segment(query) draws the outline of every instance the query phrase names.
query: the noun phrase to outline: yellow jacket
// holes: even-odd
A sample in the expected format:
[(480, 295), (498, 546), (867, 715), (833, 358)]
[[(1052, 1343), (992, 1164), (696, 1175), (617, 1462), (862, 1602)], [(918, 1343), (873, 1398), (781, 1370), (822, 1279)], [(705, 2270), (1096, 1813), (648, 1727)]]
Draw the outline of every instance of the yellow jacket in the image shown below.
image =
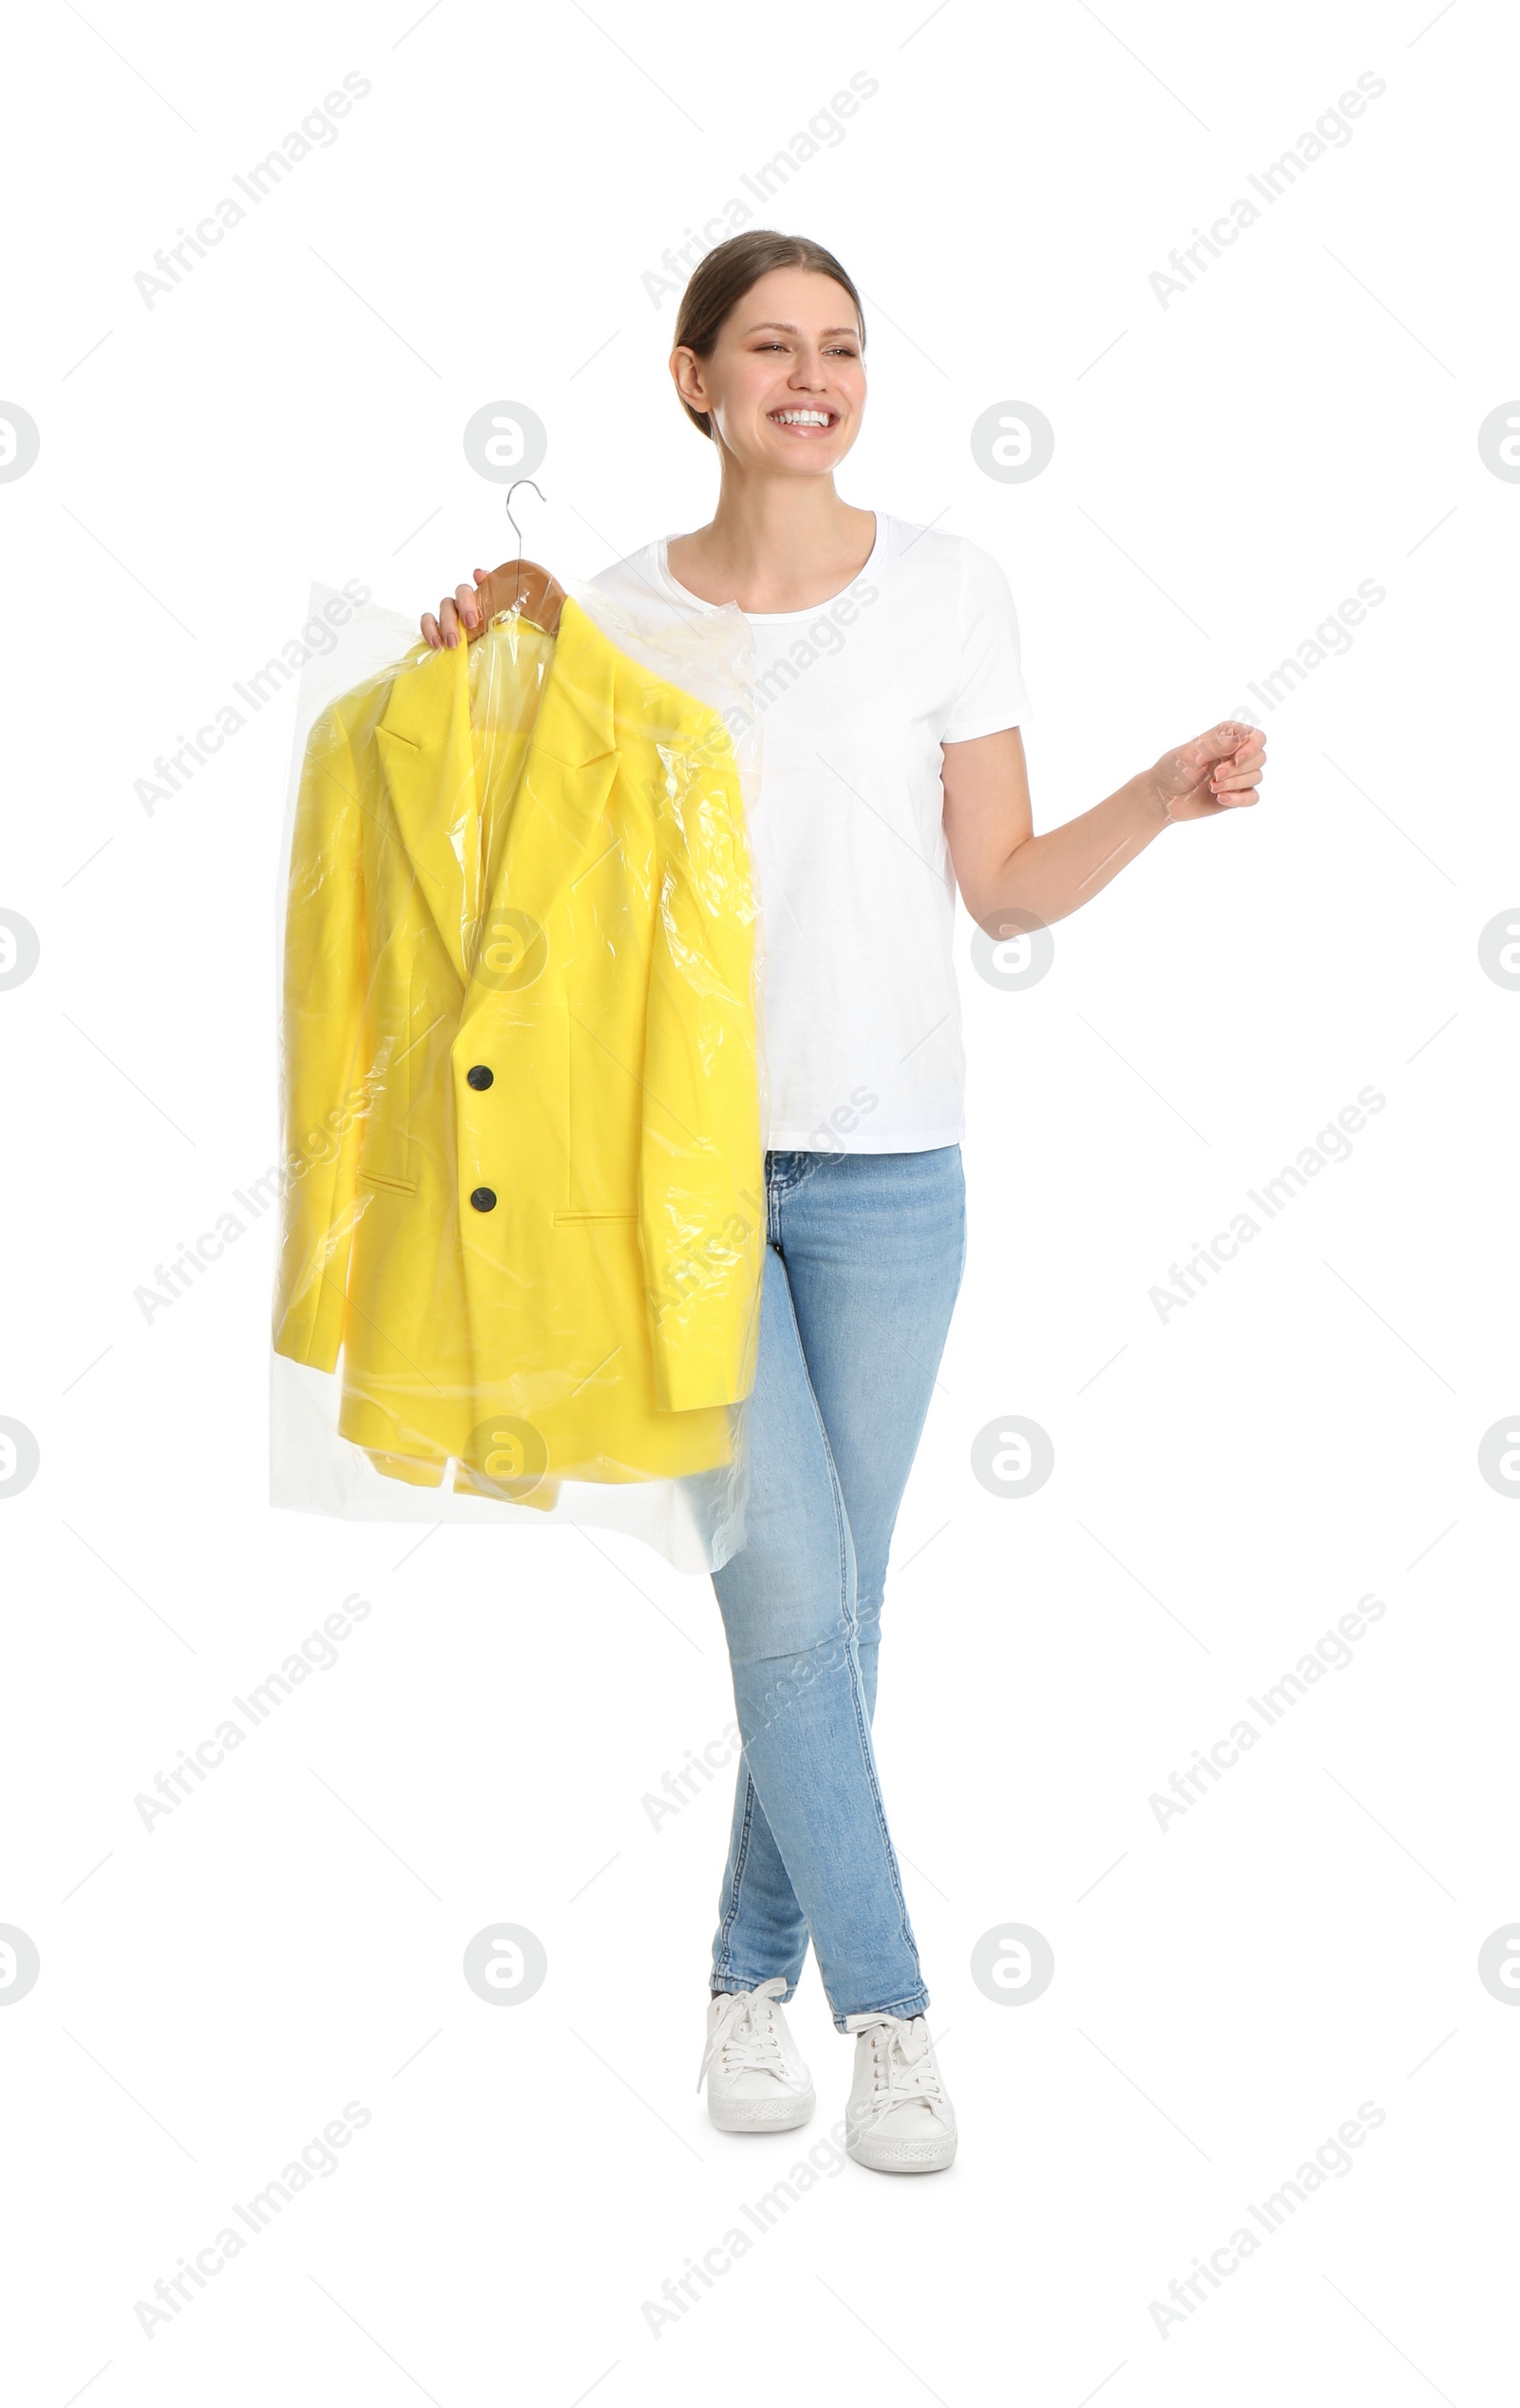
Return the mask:
[(548, 1504), (560, 1478), (616, 1481), (686, 1475), (731, 1460), (733, 1406), (752, 1386), (765, 1230), (755, 1032), (752, 889), (737, 771), (719, 716), (616, 649), (586, 613), (566, 600), (556, 640), (519, 621), (494, 625), (472, 645), (431, 652), (332, 704), (309, 738), (298, 797), (286, 918), (283, 1055), (286, 1169), (275, 1346), (285, 1356), (344, 1375), (339, 1431), (392, 1476), (432, 1486), (454, 1455), (457, 1486)]

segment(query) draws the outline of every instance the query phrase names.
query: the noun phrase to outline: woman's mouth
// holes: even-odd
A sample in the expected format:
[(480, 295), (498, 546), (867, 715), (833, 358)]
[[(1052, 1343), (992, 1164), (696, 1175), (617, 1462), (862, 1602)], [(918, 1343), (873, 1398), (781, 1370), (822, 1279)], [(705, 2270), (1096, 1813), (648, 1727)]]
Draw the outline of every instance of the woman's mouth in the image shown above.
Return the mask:
[(815, 439), (830, 430), (839, 419), (839, 413), (826, 407), (805, 406), (786, 408), (767, 413), (771, 423), (805, 439)]

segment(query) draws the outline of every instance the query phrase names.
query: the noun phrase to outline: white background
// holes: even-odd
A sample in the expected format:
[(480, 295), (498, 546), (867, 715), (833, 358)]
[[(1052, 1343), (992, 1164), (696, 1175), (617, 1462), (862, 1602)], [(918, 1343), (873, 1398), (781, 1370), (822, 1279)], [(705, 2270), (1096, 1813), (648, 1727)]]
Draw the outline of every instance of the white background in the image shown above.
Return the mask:
[[(3, 391), (42, 430), (36, 466), (1, 488), (8, 824), (0, 903), (39, 931), (41, 965), (3, 993), (11, 1207), (1, 1412), (36, 1435), (40, 1473), (7, 1499), (1, 1914), (40, 1950), (38, 1984), (3, 2012), (10, 2394), (19, 2402), (650, 2400), (1122, 2403), (1360, 2398), (1471, 2408), (1512, 2395), (1513, 2009), (1478, 1980), (1479, 1945), (1515, 1919), (1514, 1501), (1479, 1477), (1479, 1439), (1516, 1405), (1511, 1083), (1519, 997), (1482, 971), (1477, 936), (1520, 892), (1513, 810), (1514, 487), (1484, 467), (1477, 427), (1520, 388), (1512, 296), (1514, 20), (1478, 0), (1229, 11), (1122, 1), (730, 12), (694, 5), (196, 8), (48, 1), (10, 30), (4, 144), (9, 277)], [(952, 2172), (922, 2183), (834, 2172), (657, 2332), (643, 2312), (840, 2118), (850, 2068), (809, 1968), (793, 2016), (821, 2093), (813, 2131), (788, 2140), (719, 2136), (694, 2092), (730, 1769), (656, 1829), (642, 1800), (732, 1712), (711, 1588), (619, 1538), (349, 1525), (273, 1512), (265, 1494), (270, 1214), (151, 1324), (133, 1293), (275, 1159), (275, 889), (294, 688), (150, 814), (133, 788), (300, 627), (310, 581), (357, 579), (408, 616), (515, 546), (460, 434), (494, 398), (531, 405), (550, 432), (526, 548), (574, 575), (709, 513), (715, 468), (665, 378), (674, 304), (641, 280), (861, 70), (881, 87), (757, 221), (810, 232), (840, 254), (866, 295), (871, 400), (846, 496), (974, 537), (1007, 566), (1023, 621), (1036, 824), (1053, 825), (1228, 712), (1366, 578), (1387, 599), (1273, 711), (1261, 808), (1169, 833), (1056, 936), (1052, 972), (1022, 993), (986, 984), (960, 936), (971, 1059), (971, 1261), (889, 1583), (878, 1746), (963, 2141)], [(373, 85), (340, 130), (151, 309), (133, 279), (352, 69)], [(1148, 1292), (1369, 1084), (1386, 1107), (1204, 1292), (1162, 1322)], [(373, 1611), (254, 1737), (149, 1832), (132, 1803), (353, 1592)], [(371, 2115), (324, 2177), (147, 2340), (135, 2310), (352, 2100)], [(1149, 1801), (1369, 1591), (1388, 1611), (1249, 1754), (1163, 1830)], [(1388, 88), (1220, 260), (1164, 310), (1147, 279), (1371, 69)], [(1367, 2100), (1386, 2120), (1261, 2250), (1163, 2335), (1150, 2310)], [(539, 1935), (549, 1975), (535, 1997), (493, 2009), (461, 1977), (466, 1942), (500, 1920)], [(982, 474), (968, 431), (999, 400), (1035, 403), (1056, 430), (1053, 463), (1025, 485)], [(974, 1943), (1010, 1921), (1046, 1936), (1056, 1975), (1038, 2000), (995, 2002), (970, 1978)], [(1008, 1413), (1051, 1433), (1054, 1475), (1022, 1500), (978, 1485), (971, 1441)]]

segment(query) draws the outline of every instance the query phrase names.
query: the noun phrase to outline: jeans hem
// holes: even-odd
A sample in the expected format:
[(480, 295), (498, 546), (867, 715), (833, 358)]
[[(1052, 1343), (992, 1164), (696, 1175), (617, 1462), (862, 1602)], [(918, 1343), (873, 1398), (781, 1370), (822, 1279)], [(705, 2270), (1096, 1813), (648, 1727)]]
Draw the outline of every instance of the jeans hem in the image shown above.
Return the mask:
[(926, 2014), (930, 2003), (927, 1990), (922, 1987), (907, 1997), (891, 2004), (875, 2007), (862, 2007), (843, 2012), (831, 2009), (835, 2029), (847, 2036), (847, 2018), (851, 2016), (884, 2015), (908, 2020)]
[[(729, 1995), (739, 1995), (758, 1989), (765, 1980), (779, 1978), (786, 1979), (785, 1975), (758, 1975), (750, 1980), (731, 1971), (721, 1974), (715, 1971), (710, 1976), (709, 1992)], [(778, 2003), (785, 2005), (790, 2002), (796, 1992), (796, 1983), (789, 1980)]]

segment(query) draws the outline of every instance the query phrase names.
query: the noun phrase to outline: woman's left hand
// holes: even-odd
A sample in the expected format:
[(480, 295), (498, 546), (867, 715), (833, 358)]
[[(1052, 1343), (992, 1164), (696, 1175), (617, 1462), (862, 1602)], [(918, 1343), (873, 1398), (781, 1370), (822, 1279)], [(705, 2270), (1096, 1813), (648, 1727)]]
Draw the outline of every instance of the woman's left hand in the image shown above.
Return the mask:
[(1151, 774), (1168, 820), (1207, 817), (1227, 809), (1254, 804), (1264, 757), (1265, 736), (1262, 730), (1237, 722), (1223, 722), (1157, 761)]

